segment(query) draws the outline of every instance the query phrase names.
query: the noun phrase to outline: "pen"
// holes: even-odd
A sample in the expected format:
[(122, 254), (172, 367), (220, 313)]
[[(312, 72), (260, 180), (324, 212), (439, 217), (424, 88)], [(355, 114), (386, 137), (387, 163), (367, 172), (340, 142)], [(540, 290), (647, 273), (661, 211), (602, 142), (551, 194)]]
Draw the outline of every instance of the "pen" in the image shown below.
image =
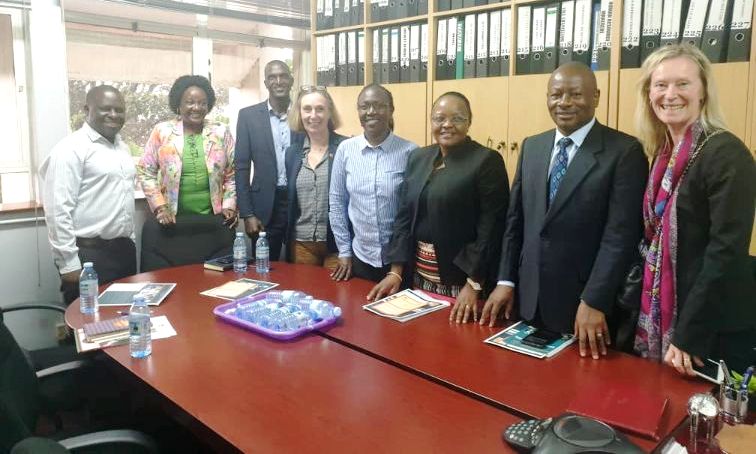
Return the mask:
[(724, 376), (724, 378), (725, 384), (730, 386), (733, 384), (732, 379), (732, 375), (731, 377), (730, 372), (724, 361), (725, 360), (720, 360), (719, 364)]
[(740, 391), (746, 391), (751, 380), (753, 375), (754, 370), (754, 366), (749, 366), (744, 373), (740, 388)]

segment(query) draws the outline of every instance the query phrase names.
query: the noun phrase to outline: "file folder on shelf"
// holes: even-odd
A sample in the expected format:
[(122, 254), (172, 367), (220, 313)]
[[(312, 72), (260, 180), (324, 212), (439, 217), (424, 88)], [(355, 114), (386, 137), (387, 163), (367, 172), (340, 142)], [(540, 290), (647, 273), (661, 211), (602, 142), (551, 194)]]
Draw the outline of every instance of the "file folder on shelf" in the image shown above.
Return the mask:
[(414, 24), (410, 26), (409, 53), (409, 82), (416, 82), (420, 81), (420, 69), (421, 65), (420, 58), (420, 24)]
[(390, 70), (390, 30), (387, 28), (382, 28), (381, 31), (381, 83), (385, 84), (390, 82), (390, 76), (389, 78)]
[(436, 12), (445, 11), (452, 9), (451, 8), (451, 1), (449, 0), (436, 0)]
[(679, 43), (683, 15), (682, 14), (684, 0), (665, 0), (663, 7), (661, 41), (661, 46)]
[(428, 73), (428, 64), (429, 60), (428, 55), (428, 48), (429, 44), (428, 37), (428, 24), (423, 22), (420, 26), (420, 60), (421, 62), (418, 81), (423, 82), (427, 81)]
[(327, 70), (326, 81), (325, 85), (330, 86), (335, 86), (337, 78), (336, 73), (337, 56), (336, 54), (337, 50), (336, 35), (332, 34), (326, 36), (326, 44), (327, 65), (328, 63)]
[(753, 0), (734, 0), (727, 52), (727, 62), (748, 61), (750, 57), (751, 31), (752, 23)]
[(489, 30), (488, 55), (487, 76), (501, 76), (501, 63), (500, 59), (501, 45), (501, 10), (489, 12)]
[(574, 6), (574, 0), (569, 0), (561, 2), (560, 19), (559, 46), (558, 65), (571, 61), (572, 61), (573, 47), (574, 21), (574, 15), (575, 11)]
[(334, 28), (334, 0), (324, 0), (324, 11), (323, 28), (325, 29)]
[(613, 0), (601, 0), (599, 24), (597, 50), (597, 61), (599, 70), (608, 70), (610, 65), (611, 41), (611, 35), (614, 21), (612, 9), (613, 7)]
[(346, 85), (353, 86), (357, 84), (357, 74), (358, 70), (357, 65), (357, 31), (351, 31), (347, 33), (347, 78)]
[(365, 84), (365, 32), (362, 30), (357, 30), (357, 46), (358, 50), (357, 57), (358, 55), (357, 66), (358, 69), (357, 74), (357, 85), (360, 86)]
[(316, 0), (316, 30), (324, 30), (324, 0)]
[(361, 6), (362, 4), (360, 0), (346, 0), (351, 2), (350, 11), (350, 25), (356, 25), (361, 24), (363, 16)]
[(418, 15), (418, 0), (406, 0), (406, 16), (404, 17), (413, 17)]
[(683, 30), (682, 42), (690, 44), (695, 46), (701, 49), (703, 30), (705, 23), (707, 9), (708, 11), (709, 0), (690, 0)]
[(410, 75), (410, 25), (402, 25), (399, 32), (400, 34), (400, 82), (411, 82)]
[(489, 33), (488, 14), (486, 11), (481, 13), (477, 14), (476, 45), (476, 49), (477, 61), (475, 69), (475, 77), (487, 77), (488, 75)]
[(532, 8), (532, 22), (530, 58), (530, 73), (535, 74), (543, 73), (543, 54), (545, 46), (545, 6), (537, 6)]
[(401, 82), (400, 57), (400, 38), (399, 27), (392, 27), (390, 30), (390, 62), (388, 80), (389, 83), (397, 83)]
[(509, 76), (510, 67), (512, 37), (511, 30), (511, 24), (512, 12), (511, 8), (501, 10), (501, 44), (500, 51), (501, 73), (502, 76)]
[(382, 78), (382, 69), (381, 46), (382, 39), (381, 35), (381, 31), (378, 29), (373, 29), (372, 34), (372, 47), (373, 51), (372, 68), (372, 82), (380, 84), (383, 83)]
[(590, 51), (591, 57), (590, 67), (592, 71), (598, 71), (598, 53), (601, 15), (601, 7), (600, 3), (594, 3), (593, 6), (592, 23), (593, 21), (592, 29), (591, 52)]
[(640, 40), (641, 28), (642, 0), (624, 0), (623, 7), (623, 15), (620, 68), (637, 68), (640, 64)]
[(475, 0), (462, 0), (462, 8), (467, 8), (474, 7), (475, 5)]
[(726, 61), (727, 54), (728, 32), (732, 11), (732, 0), (711, 0), (711, 2), (702, 39), (702, 50), (712, 63), (720, 63)]
[[(465, 18), (458, 18), (456, 23), (457, 29), (456, 35), (455, 72), (455, 79), (463, 79), (465, 66), (464, 59), (465, 21)], [(473, 59), (474, 57), (474, 51), (473, 53)]]
[(643, 0), (641, 43), (641, 63), (652, 53), (660, 46), (663, 7), (663, 0)]
[(517, 26), (517, 43), (515, 71), (516, 74), (530, 74), (530, 55), (531, 51), (530, 40), (531, 10), (531, 6), (521, 6), (517, 8), (518, 17)]
[(435, 64), (436, 62), (435, 80), (448, 80), (447, 46), (448, 40), (447, 29), (448, 19), (439, 19), (437, 26), (436, 55)]
[(325, 59), (324, 42), (324, 36), (316, 36), (316, 78), (317, 84), (322, 86), (325, 85), (325, 67), (324, 63)]
[(416, 0), (417, 2), (417, 11), (416, 15), (426, 15), (428, 12), (428, 0)]
[(340, 32), (337, 36), (338, 43), (337, 56), (338, 61), (337, 70), (337, 86), (347, 86), (347, 72), (348, 68), (347, 49), (347, 33)]
[(344, 18), (342, 2), (348, 3), (344, 0), (333, 0), (333, 28), (339, 28), (348, 25), (344, 23)]
[(545, 45), (543, 53), (543, 72), (550, 73), (556, 69), (558, 58), (557, 53), (559, 13), (559, 3), (553, 3), (546, 5), (545, 39)]
[(447, 79), (456, 79), (457, 57), (457, 50), (458, 40), (457, 36), (458, 32), (458, 23), (464, 23), (455, 17), (450, 17), (447, 22), (447, 42), (446, 51), (447, 73)]
[(462, 0), (450, 0), (450, 9), (453, 10), (460, 9), (464, 7), (464, 1)]
[(573, 43), (573, 51), (572, 60), (581, 62), (589, 66), (591, 63), (591, 55), (590, 48), (592, 35), (591, 31), (592, 27), (592, 9), (591, 0), (575, 0), (574, 26)]
[(464, 34), (463, 43), (464, 55), (463, 53), (464, 63), (463, 78), (474, 78), (476, 75), (476, 64), (477, 60), (476, 53), (476, 14), (467, 14), (464, 19)]

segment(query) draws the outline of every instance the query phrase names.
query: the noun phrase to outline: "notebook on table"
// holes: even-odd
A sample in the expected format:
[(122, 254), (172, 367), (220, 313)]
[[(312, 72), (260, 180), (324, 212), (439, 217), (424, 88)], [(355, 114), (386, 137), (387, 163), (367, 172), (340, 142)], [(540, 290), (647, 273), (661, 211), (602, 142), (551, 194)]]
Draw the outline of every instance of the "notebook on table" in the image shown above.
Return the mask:
[(597, 419), (616, 428), (625, 430), (641, 436), (656, 440), (660, 439), (660, 427), (663, 415), (668, 404), (668, 398), (649, 390), (627, 383), (616, 382), (614, 383), (605, 383), (597, 387), (593, 386), (582, 389), (574, 398), (568, 407), (567, 411), (576, 414)]

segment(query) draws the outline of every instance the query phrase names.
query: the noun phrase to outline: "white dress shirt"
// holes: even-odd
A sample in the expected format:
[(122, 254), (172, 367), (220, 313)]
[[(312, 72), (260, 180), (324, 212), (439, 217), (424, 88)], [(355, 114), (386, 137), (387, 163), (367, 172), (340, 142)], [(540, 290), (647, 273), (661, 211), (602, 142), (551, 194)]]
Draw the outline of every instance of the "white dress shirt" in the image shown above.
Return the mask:
[[(568, 137), (572, 140), (572, 144), (567, 148), (568, 158), (568, 162), (567, 166), (569, 166), (596, 121), (595, 117), (590, 121), (581, 127), (568, 136), (563, 135), (557, 128), (556, 130), (554, 143), (552, 147), (549, 169), (549, 175), (550, 175), (555, 163), (559, 148), (558, 142), (564, 137)], [(503, 285), (511, 287), (515, 287), (514, 282), (503, 280), (499, 280), (496, 285)]]
[(40, 166), (44, 210), (53, 257), (60, 273), (64, 274), (81, 268), (75, 237), (111, 239), (122, 237), (134, 238), (134, 197), (135, 165), (127, 146), (117, 134), (113, 144), (85, 123), (81, 128), (59, 142)]

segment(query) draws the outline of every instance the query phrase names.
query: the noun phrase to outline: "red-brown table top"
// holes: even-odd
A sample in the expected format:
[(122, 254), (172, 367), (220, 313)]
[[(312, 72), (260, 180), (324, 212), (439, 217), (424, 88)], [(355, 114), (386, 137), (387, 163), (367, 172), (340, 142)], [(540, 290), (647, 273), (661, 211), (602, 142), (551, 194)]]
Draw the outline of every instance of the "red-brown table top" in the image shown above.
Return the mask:
[[(166, 315), (177, 332), (178, 336), (154, 341), (152, 355), (143, 361), (130, 358), (127, 345), (105, 349), (110, 357), (234, 446), (245, 452), (355, 452), (359, 451), (406, 452), (500, 452), (509, 450), (500, 437), (501, 430), (520, 419), (510, 414), (313, 333), (289, 342), (275, 341), (218, 320), (212, 315), (212, 309), (224, 301), (203, 296), (199, 292), (226, 282), (235, 275), (202, 270), (201, 266), (187, 266), (138, 275), (122, 280), (126, 282), (177, 282), (177, 287), (159, 307), (153, 308), (155, 316)], [(95, 318), (78, 313), (78, 304), (71, 304), (66, 313), (66, 322), (74, 328)], [(269, 277), (283, 280), (282, 270), (292, 277), (303, 273), (275, 265), (280, 270)], [(99, 319), (115, 317), (116, 308), (100, 308)]]

